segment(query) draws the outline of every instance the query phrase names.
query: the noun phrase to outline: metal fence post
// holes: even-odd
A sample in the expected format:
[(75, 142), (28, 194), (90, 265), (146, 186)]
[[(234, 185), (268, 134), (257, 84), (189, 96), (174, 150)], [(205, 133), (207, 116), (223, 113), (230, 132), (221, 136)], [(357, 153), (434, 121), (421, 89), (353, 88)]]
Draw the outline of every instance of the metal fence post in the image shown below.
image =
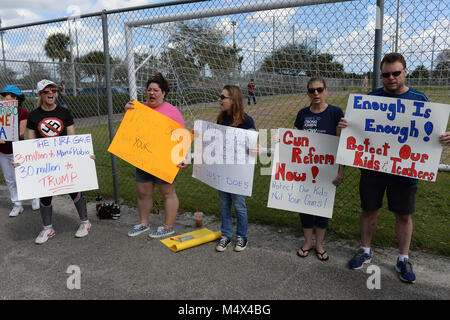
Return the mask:
[[(3, 35), (4, 31), (0, 31), (1, 42), (2, 48), (2, 53), (3, 63), (4, 71), (6, 74), (6, 64), (5, 53), (4, 46)], [(2, 26), (2, 21), (0, 18), (0, 30)]]
[(380, 69), (381, 57), (382, 47), (383, 27), (384, 5), (384, 0), (377, 0), (376, 13), (375, 39), (374, 48), (374, 56), (373, 73), (372, 86), (372, 90), (375, 90), (380, 84), (380, 73), (381, 73)]
[[(108, 31), (107, 17), (106, 10), (104, 10), (101, 15), (102, 23), (103, 38), (104, 54), (105, 72), (106, 88), (107, 97), (108, 117), (108, 124), (109, 130), (110, 142), (113, 140), (114, 134), (113, 106), (112, 99), (111, 83), (110, 60), (109, 50)], [(118, 176), (116, 156), (111, 153), (112, 170), (114, 193), (114, 200), (117, 205), (119, 203), (118, 182)]]

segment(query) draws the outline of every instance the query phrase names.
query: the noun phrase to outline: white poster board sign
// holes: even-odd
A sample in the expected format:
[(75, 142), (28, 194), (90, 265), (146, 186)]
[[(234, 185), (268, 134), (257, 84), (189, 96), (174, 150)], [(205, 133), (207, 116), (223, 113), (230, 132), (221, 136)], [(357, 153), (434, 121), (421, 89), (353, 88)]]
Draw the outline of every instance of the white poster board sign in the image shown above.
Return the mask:
[(439, 136), (446, 131), (450, 108), (450, 105), (366, 95), (350, 94), (345, 115), (349, 123), (348, 127), (342, 130), (339, 143), (337, 158), (338, 163), (365, 169), (429, 181), (435, 181), (442, 151), (442, 146), (439, 142)]
[(251, 196), (253, 183), (254, 169), (256, 161), (256, 155), (248, 154), (248, 148), (257, 148), (257, 142), (258, 132), (253, 130), (248, 130), (220, 125), (200, 120), (194, 122), (194, 154), (193, 177), (218, 190), (240, 195)]
[(330, 218), (332, 217), (336, 187), (331, 183), (338, 175), (338, 165), (335, 161), (339, 137), (330, 135), (299, 130), (280, 128), (278, 132), (281, 141), (276, 145), (268, 199), (268, 207)]
[(6, 100), (4, 101), (0, 101), (0, 139), (7, 141), (15, 141), (19, 140), (19, 120), (18, 116), (19, 112), (18, 101), (16, 100)]
[(94, 154), (91, 135), (87, 134), (79, 135), (62, 136), (51, 138), (32, 139), (23, 141), (13, 142), (14, 162), (21, 164), (15, 170), (18, 193), (18, 199), (23, 200), (90, 190), (98, 189), (98, 184), (95, 163), (95, 161), (89, 157)]

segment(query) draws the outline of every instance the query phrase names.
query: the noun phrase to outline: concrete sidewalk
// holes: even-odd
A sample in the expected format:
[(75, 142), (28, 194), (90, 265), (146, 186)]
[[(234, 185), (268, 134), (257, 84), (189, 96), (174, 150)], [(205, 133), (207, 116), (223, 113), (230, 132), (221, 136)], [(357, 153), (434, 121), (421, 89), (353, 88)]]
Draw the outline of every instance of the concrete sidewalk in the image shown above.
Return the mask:
[[(127, 234), (129, 230), (138, 220), (137, 209), (123, 208), (120, 220), (99, 220), (95, 215), (95, 203), (88, 204), (88, 209), (93, 227), (88, 237), (77, 240), (74, 236), (79, 224), (77, 213), (69, 196), (58, 196), (53, 199), (54, 211), (53, 225), (57, 235), (42, 245), (33, 244), (42, 227), (39, 213), (31, 210), (30, 201), (25, 202), (25, 212), (15, 218), (7, 217), (10, 210), (6, 187), (1, 186), (0, 209), (0, 299), (183, 299), (234, 300), (361, 299), (450, 299), (450, 258), (411, 251), (410, 255), (418, 281), (412, 285), (401, 283), (393, 269), (398, 250), (375, 248), (373, 263), (381, 269), (381, 289), (368, 290), (366, 283), (371, 275), (362, 270), (350, 270), (345, 266), (358, 245), (341, 242), (326, 242), (325, 246), (330, 256), (330, 261), (320, 262), (311, 251), (309, 258), (302, 259), (296, 256), (296, 251), (303, 242), (302, 237), (297, 237), (291, 232), (253, 224), (249, 224), (249, 248), (241, 253), (234, 252), (231, 246), (223, 253), (215, 252), (215, 242), (174, 253), (158, 240), (147, 240), (147, 233), (131, 239)], [(194, 230), (194, 221), (190, 212), (178, 216), (175, 228), (178, 234)], [(66, 272), (70, 265), (77, 265), (81, 271), (81, 289), (68, 290), (67, 281), (71, 274)], [(204, 227), (214, 231), (220, 230), (220, 221), (207, 216)], [(162, 224), (163, 215), (150, 215), (152, 231)]]

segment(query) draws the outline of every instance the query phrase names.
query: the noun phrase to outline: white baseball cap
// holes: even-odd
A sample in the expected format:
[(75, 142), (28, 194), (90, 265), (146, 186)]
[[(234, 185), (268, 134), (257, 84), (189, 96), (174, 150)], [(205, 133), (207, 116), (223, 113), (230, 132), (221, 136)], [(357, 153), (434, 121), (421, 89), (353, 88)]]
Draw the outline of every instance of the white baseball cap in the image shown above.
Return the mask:
[(46, 87), (50, 85), (52, 85), (56, 87), (58, 86), (53, 82), (49, 80), (44, 79), (44, 80), (39, 81), (37, 84), (37, 91), (39, 92), (41, 91)]

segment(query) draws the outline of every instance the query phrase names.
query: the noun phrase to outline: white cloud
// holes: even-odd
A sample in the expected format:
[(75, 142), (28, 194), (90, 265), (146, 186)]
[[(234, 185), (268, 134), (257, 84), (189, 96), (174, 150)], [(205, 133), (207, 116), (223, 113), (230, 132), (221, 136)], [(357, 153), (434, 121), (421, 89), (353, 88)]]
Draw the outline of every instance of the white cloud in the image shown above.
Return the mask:
[(245, 20), (250, 23), (257, 25), (272, 25), (274, 21), (277, 26), (282, 26), (289, 25), (291, 19), (297, 12), (297, 8), (286, 8), (284, 9), (280, 9), (264, 11), (257, 12), (253, 14), (248, 16)]
[(105, 9), (108, 10), (145, 5), (160, 2), (157, 0), (66, 0), (62, 1), (48, 0), (42, 0), (38, 1), (34, 0), (7, 0), (1, 2), (0, 11), (0, 17), (2, 20), (2, 26), (5, 27), (34, 22), (40, 21), (48, 19), (59, 18), (70, 16), (77, 16), (83, 14), (101, 11)]
[(10, 9), (0, 8), (0, 16), (2, 20), (2, 27), (12, 26), (15, 25), (22, 24), (30, 22), (43, 20), (43, 17), (28, 9), (21, 8), (19, 9)]
[(102, 10), (104, 9), (109, 10), (128, 7), (140, 6), (150, 4), (157, 2), (156, 0), (98, 0), (95, 6), (93, 7), (96, 9)]

